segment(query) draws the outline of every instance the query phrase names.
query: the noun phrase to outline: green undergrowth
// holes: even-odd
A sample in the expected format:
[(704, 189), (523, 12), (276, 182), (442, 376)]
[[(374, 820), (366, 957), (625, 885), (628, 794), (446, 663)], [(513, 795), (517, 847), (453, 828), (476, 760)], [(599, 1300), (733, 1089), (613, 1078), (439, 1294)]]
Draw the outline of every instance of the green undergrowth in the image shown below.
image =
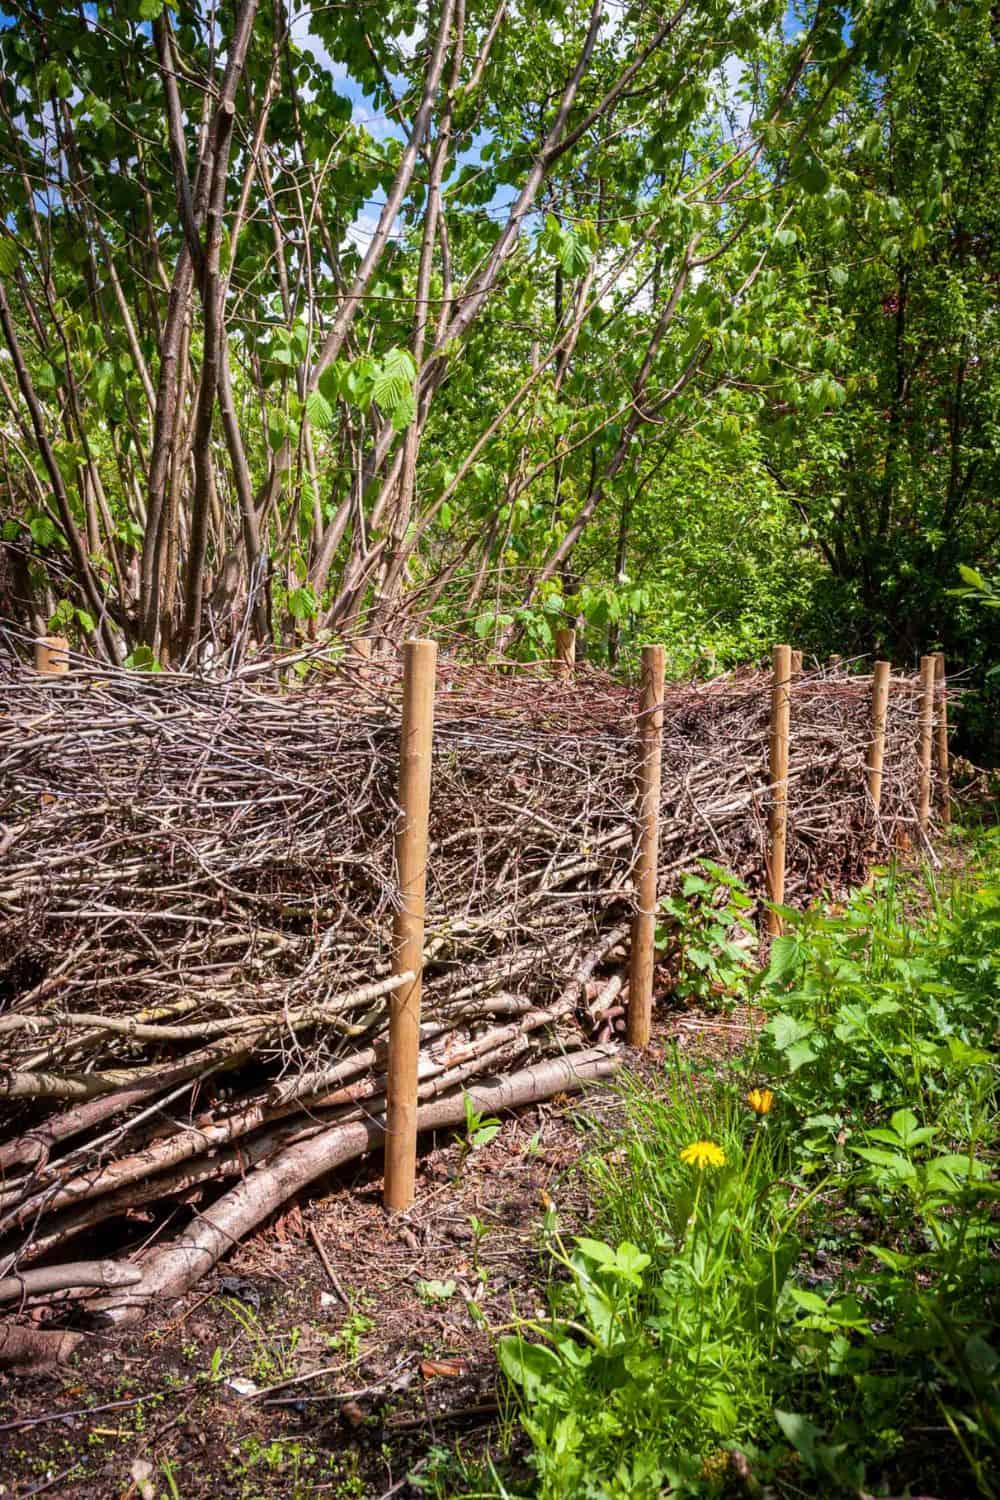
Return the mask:
[(789, 913), (765, 974), (746, 981), (743, 995), (768, 1014), (753, 1046), (731, 1065), (697, 1064), (674, 1052), (657, 1081), (622, 1080), (623, 1125), (601, 1135), (582, 1163), (595, 1207), (590, 1236), (566, 1240), (553, 1210), (546, 1219), (544, 1249), (552, 1268), (548, 1314), (498, 1330), (499, 1357), (520, 1418), (507, 1457), (424, 1481), (439, 1493), (586, 1500), (675, 1496), (999, 1496), (1000, 1358), (994, 1333), (996, 1288), (996, 1075), (993, 1057), (1000, 983), (1000, 839), (984, 838), (968, 871), (946, 891), (885, 875), (842, 909)]

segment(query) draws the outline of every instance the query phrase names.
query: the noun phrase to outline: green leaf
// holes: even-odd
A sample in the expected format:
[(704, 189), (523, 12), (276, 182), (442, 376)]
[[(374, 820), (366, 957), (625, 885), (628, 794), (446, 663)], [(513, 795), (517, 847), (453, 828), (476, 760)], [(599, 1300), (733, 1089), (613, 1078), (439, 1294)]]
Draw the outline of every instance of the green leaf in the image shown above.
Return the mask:
[(993, 1375), (1000, 1364), (1000, 1356), (984, 1338), (977, 1334), (973, 1334), (965, 1341), (964, 1352), (967, 1360), (971, 1368), (977, 1373), (988, 1377)]
[(269, 407), (267, 415), (267, 426), (269, 443), (272, 449), (277, 449), (281, 447), (289, 431), (289, 426), (284, 413), (279, 407)]
[(769, 965), (766, 976), (767, 981), (771, 983), (780, 983), (789, 978), (797, 969), (800, 961), (801, 952), (799, 940), (793, 936), (783, 935), (774, 939), (771, 948)]
[(885, 1265), (894, 1270), (906, 1270), (911, 1264), (913, 1259), (911, 1255), (884, 1247), (874, 1246), (869, 1246), (869, 1252)]
[(790, 1295), (795, 1302), (807, 1312), (819, 1314), (827, 1314), (827, 1305), (824, 1299), (815, 1293), (793, 1287), (789, 1289)]
[(111, 107), (104, 101), (89, 93), (79, 106), (79, 112), (88, 119), (95, 129), (101, 130), (107, 125), (111, 118)]
[(6, 278), (13, 274), (19, 262), (20, 254), (17, 242), (12, 238), (3, 237), (0, 241), (0, 276)]
[(811, 158), (801, 174), (801, 182), (807, 193), (817, 195), (825, 192), (830, 183), (830, 173), (823, 163), (816, 158)]
[(318, 388), (331, 406), (335, 405), (343, 391), (343, 383), (348, 368), (343, 361), (335, 361), (324, 370), (318, 379)]
[(913, 1182), (917, 1175), (916, 1169), (906, 1157), (897, 1152), (868, 1147), (850, 1147), (853, 1153), (871, 1164), (882, 1168), (894, 1178), (902, 1182)]
[(918, 1119), (911, 1109), (900, 1109), (893, 1112), (890, 1118), (890, 1126), (905, 1147), (920, 1143), (936, 1134), (937, 1130), (932, 1127), (920, 1127)]
[(136, 670), (156, 673), (162, 671), (161, 665), (148, 645), (139, 645), (125, 658), (124, 667)]
[(608, 1244), (585, 1237), (578, 1237), (575, 1242), (579, 1250), (590, 1259), (594, 1261), (599, 1265), (606, 1266), (614, 1264), (615, 1260), (615, 1252)]
[(778, 1051), (784, 1051), (796, 1043), (812, 1034), (814, 1028), (811, 1023), (802, 1021), (787, 1013), (782, 1012), (772, 1018), (767, 1027), (773, 1040), (774, 1045)]
[(305, 404), (305, 411), (307, 419), (312, 427), (324, 430), (331, 428), (335, 425), (335, 417), (333, 408), (325, 396), (318, 390), (314, 390), (307, 396)]
[(456, 1282), (451, 1279), (444, 1281), (433, 1279), (429, 1280), (418, 1280), (415, 1284), (418, 1295), (426, 1302), (441, 1302), (449, 1300), (454, 1296), (456, 1289)]
[(817, 1440), (823, 1437), (823, 1430), (804, 1415), (776, 1409), (774, 1413), (775, 1419), (787, 1439), (800, 1455), (810, 1470), (814, 1468), (816, 1460), (815, 1452)]
[(289, 591), (288, 598), (288, 609), (293, 618), (298, 620), (315, 618), (318, 613), (318, 601), (314, 592), (308, 585), (303, 585)]
[(400, 432), (406, 429), (415, 418), (416, 414), (415, 398), (412, 389), (407, 389), (390, 411), (391, 422), (395, 431)]
[(389, 417), (396, 429), (400, 430), (411, 422), (415, 411), (413, 387), (416, 376), (416, 367), (409, 350), (395, 347), (386, 353), (373, 373), (372, 398), (383, 412)]
[(641, 1274), (651, 1263), (651, 1257), (629, 1241), (624, 1241), (618, 1247), (616, 1253), (616, 1265), (618, 1272), (637, 1285), (641, 1285)]
[(808, 1041), (800, 1040), (788, 1048), (784, 1054), (789, 1067), (793, 1073), (803, 1066), (817, 1058), (817, 1053)]
[(499, 1362), (508, 1378), (523, 1389), (528, 1403), (536, 1401), (559, 1383), (561, 1372), (561, 1364), (557, 1355), (549, 1348), (540, 1344), (531, 1344), (518, 1337), (505, 1337), (500, 1340), (498, 1352)]
[(976, 1178), (985, 1172), (983, 1165), (967, 1156), (954, 1154), (944, 1154), (932, 1159), (927, 1163), (926, 1172), (928, 1186), (937, 1191), (946, 1190), (955, 1184), (969, 1178)]
[(38, 547), (49, 547), (56, 543), (60, 533), (57, 528), (47, 516), (37, 516), (29, 521), (29, 529), (33, 540)]

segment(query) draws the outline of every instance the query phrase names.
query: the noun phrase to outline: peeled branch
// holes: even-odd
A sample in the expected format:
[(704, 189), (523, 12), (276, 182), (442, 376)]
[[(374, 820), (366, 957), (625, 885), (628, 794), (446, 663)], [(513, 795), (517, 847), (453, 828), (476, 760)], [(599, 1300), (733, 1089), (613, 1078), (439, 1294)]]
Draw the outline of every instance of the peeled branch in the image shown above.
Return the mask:
[(102, 1287), (109, 1288), (133, 1285), (142, 1280), (142, 1272), (135, 1266), (110, 1260), (84, 1261), (30, 1270), (0, 1278), (0, 1302), (11, 1301), (73, 1288), (86, 1287)]

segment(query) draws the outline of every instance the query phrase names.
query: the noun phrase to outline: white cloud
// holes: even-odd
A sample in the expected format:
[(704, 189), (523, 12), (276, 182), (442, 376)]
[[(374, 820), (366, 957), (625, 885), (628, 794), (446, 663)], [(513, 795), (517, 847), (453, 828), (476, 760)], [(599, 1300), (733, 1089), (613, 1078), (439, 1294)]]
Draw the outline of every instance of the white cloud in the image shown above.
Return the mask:
[(408, 33), (400, 33), (393, 38), (394, 44), (402, 56), (407, 59), (412, 59), (416, 53), (420, 34), (416, 27)]
[(357, 249), (359, 253), (363, 256), (367, 250), (370, 242), (378, 226), (379, 217), (377, 213), (367, 210), (363, 210), (348, 227), (345, 234), (345, 242)]
[(401, 140), (405, 138), (405, 132), (400, 126), (397, 120), (377, 111), (372, 110), (363, 98), (354, 102), (352, 118), (355, 125), (364, 129), (376, 140), (396, 139)]

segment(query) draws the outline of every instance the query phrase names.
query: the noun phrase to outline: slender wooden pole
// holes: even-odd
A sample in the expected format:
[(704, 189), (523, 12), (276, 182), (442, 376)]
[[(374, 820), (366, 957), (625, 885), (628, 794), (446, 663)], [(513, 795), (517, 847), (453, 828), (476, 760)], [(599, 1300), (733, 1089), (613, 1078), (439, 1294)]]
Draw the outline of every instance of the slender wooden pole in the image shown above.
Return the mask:
[[(788, 785), (792, 654), (789, 645), (781, 644), (773, 647), (772, 662), (772, 684), (769, 760), (771, 803), (769, 817), (769, 855), (767, 865), (767, 884), (769, 901), (780, 905), (784, 899), (787, 838)], [(773, 936), (781, 935), (782, 927), (781, 916), (776, 912), (768, 911), (768, 932)]]
[(69, 670), (68, 649), (68, 640), (61, 636), (38, 637), (35, 642), (35, 668), (38, 673), (45, 675), (65, 674)]
[(790, 675), (793, 680), (801, 676), (803, 669), (803, 654), (802, 650), (795, 649), (791, 650)]
[(921, 656), (920, 670), (918, 758), (919, 772), (919, 792), (918, 819), (920, 829), (925, 832), (929, 826), (931, 798), (931, 773), (934, 718), (934, 688), (936, 661), (933, 655)]
[(951, 823), (950, 778), (947, 703), (947, 681), (944, 652), (935, 653), (935, 678), (939, 693), (937, 724), (937, 758), (941, 819), (944, 826)]
[(872, 686), (871, 713), (871, 738), (866, 756), (868, 790), (876, 813), (880, 810), (889, 689), (890, 685), (891, 663), (880, 660), (874, 663)]
[(660, 818), (664, 669), (664, 648), (660, 645), (647, 645), (642, 648), (641, 669), (641, 715), (639, 723), (638, 834), (635, 867), (636, 906), (632, 921), (629, 992), (626, 1026), (627, 1043), (634, 1047), (645, 1047), (650, 1040), (655, 952), (659, 826)]
[(576, 632), (574, 628), (563, 627), (556, 630), (556, 676), (563, 680), (572, 680), (575, 673), (576, 649)]
[(436, 660), (436, 645), (432, 640), (412, 639), (405, 642), (399, 785), (399, 801), (403, 818), (395, 841), (401, 904), (394, 917), (392, 973), (414, 972), (415, 978), (395, 992), (391, 1001), (387, 1092), (387, 1127), (385, 1153), (384, 1204), (388, 1210), (405, 1211), (414, 1201), (417, 1131), (417, 1098), (421, 993)]

